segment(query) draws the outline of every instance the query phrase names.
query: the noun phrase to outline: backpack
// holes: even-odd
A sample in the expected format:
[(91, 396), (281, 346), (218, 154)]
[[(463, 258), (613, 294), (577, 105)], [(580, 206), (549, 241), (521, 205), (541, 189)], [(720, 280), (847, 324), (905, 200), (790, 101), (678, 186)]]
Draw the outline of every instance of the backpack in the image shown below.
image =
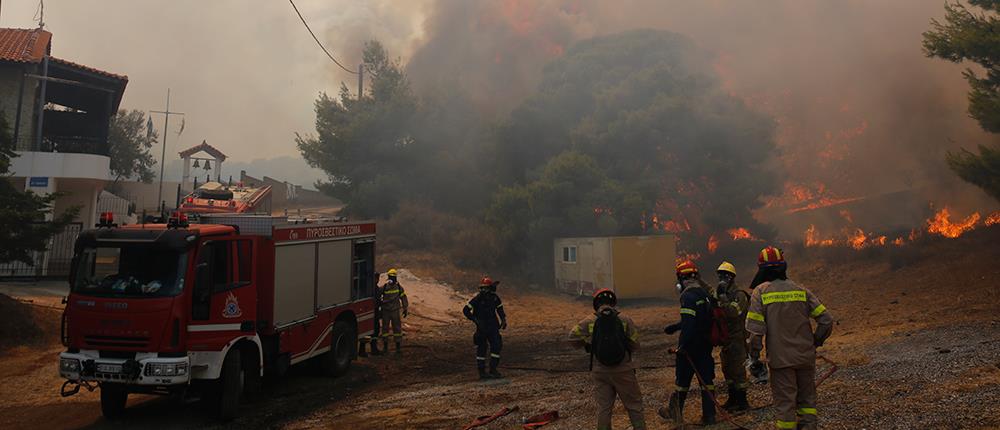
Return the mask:
[(591, 352), (591, 369), (593, 366), (593, 360), (596, 356), (598, 362), (605, 366), (615, 366), (623, 362), (627, 354), (630, 354), (626, 333), (622, 321), (615, 312), (607, 312), (599, 315), (596, 319), (593, 326)]
[(726, 320), (726, 315), (724, 309), (719, 305), (719, 301), (713, 297), (709, 296), (706, 303), (711, 319), (711, 326), (710, 341), (712, 346), (721, 346), (725, 344), (729, 337), (728, 326)]

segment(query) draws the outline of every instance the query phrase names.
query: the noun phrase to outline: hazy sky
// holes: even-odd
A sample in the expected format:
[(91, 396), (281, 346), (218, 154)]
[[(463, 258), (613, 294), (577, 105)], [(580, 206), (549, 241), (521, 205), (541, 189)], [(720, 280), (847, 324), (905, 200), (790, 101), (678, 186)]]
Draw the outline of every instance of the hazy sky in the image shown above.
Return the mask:
[[(46, 0), (44, 17), (45, 28), (53, 33), (52, 55), (130, 77), (121, 108), (147, 110), (163, 110), (168, 86), (171, 90), (171, 109), (186, 113), (185, 130), (178, 140), (179, 117), (171, 117), (167, 159), (176, 158), (178, 150), (206, 140), (236, 161), (299, 155), (293, 140), (295, 132), (309, 133), (314, 130), (313, 102), (320, 91), (336, 93), (342, 80), (356, 89), (356, 78), (340, 71), (321, 53), (286, 0), (173, 0), (169, 1), (109, 0)], [(419, 20), (411, 26), (400, 20), (417, 19), (400, 7), (390, 9), (375, 3), (347, 0), (297, 0), (297, 4), (321, 39), (328, 39), (333, 50), (354, 42), (354, 51), (334, 52), (340, 61), (356, 66), (364, 39), (375, 36), (368, 28), (403, 29), (404, 36), (384, 32), (376, 34), (394, 49), (416, 37)], [(0, 27), (32, 28), (38, 25), (34, 19), (38, 0), (3, 0), (0, 12)], [(162, 115), (155, 116), (155, 128), (162, 129)], [(371, 25), (382, 21), (392, 26)]]

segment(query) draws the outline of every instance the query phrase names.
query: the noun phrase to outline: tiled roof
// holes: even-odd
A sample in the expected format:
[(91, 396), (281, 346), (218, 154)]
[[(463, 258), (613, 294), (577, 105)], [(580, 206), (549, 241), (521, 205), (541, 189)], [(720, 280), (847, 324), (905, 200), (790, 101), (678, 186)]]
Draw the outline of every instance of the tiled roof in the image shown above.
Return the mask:
[(72, 67), (81, 69), (88, 72), (111, 78), (127, 82), (128, 81), (128, 77), (124, 75), (120, 75), (108, 72), (63, 59), (49, 56), (50, 61), (56, 63)]
[(224, 161), (227, 157), (222, 152), (210, 145), (205, 140), (200, 144), (180, 152), (179, 151), (180, 158), (188, 157), (200, 151), (204, 151), (222, 161)]
[(0, 61), (4, 61), (22, 63), (39, 63), (48, 52), (52, 34), (50, 32), (40, 29), (26, 29), (0, 28)]

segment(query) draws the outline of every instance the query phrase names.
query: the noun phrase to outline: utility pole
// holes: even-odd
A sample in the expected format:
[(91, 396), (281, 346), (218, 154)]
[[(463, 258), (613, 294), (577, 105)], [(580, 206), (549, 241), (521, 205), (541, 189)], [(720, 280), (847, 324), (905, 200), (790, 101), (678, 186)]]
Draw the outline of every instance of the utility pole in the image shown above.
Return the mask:
[(160, 165), (159, 186), (157, 202), (161, 211), (165, 208), (162, 207), (163, 202), (162, 198), (165, 155), (167, 141), (167, 137), (169, 133), (168, 125), (170, 115), (178, 115), (183, 116), (184, 112), (171, 112), (169, 107), (170, 99), (170, 90), (168, 87), (166, 102), (166, 109), (163, 111), (149, 111), (152, 113), (164, 114), (164, 120), (163, 137), (161, 155)]
[(364, 63), (358, 64), (358, 100), (361, 100), (363, 97), (364, 75)]

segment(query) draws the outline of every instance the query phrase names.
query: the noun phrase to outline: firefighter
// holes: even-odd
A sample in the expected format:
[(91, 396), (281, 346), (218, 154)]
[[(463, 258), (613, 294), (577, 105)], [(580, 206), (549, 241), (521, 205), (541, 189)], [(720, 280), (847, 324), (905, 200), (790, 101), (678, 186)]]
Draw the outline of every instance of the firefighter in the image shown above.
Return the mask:
[(591, 368), (595, 389), (597, 408), (597, 430), (611, 430), (612, 412), (616, 397), (620, 399), (628, 414), (633, 429), (642, 430), (646, 428), (643, 410), (642, 396), (636, 374), (636, 362), (631, 355), (640, 348), (638, 328), (631, 319), (620, 314), (616, 308), (617, 300), (615, 293), (608, 289), (602, 289), (594, 293), (593, 300), (594, 315), (575, 325), (570, 334), (571, 343), (578, 348), (583, 348), (591, 354)]
[(749, 305), (749, 294), (735, 284), (736, 270), (733, 264), (723, 261), (717, 269), (718, 281), (716, 296), (720, 306), (724, 310), (728, 337), (722, 346), (720, 354), (721, 367), (726, 381), (728, 396), (723, 408), (731, 412), (741, 412), (749, 409), (747, 394), (748, 385), (745, 366), (747, 355), (747, 349), (746, 345), (747, 335), (745, 328), (746, 313)]
[(697, 267), (690, 261), (684, 261), (676, 266), (677, 287), (680, 292), (680, 306), (681, 321), (666, 327), (665, 331), (668, 335), (680, 330), (679, 343), (676, 353), (675, 391), (671, 394), (667, 406), (659, 408), (658, 413), (662, 418), (683, 422), (683, 409), (690, 387), (692, 379), (696, 372), (701, 382), (702, 424), (714, 424), (716, 413), (714, 402), (714, 361), (712, 355), (711, 327), (712, 321), (712, 308), (710, 287), (701, 279)]
[(383, 347), (383, 352), (388, 352), (388, 344), (390, 335), (395, 341), (395, 352), (400, 355), (401, 351), (402, 329), (400, 315), (403, 317), (408, 317), (408, 299), (404, 289), (399, 283), (397, 278), (398, 272), (393, 268), (387, 272), (387, 282), (379, 289), (379, 301), (382, 314), (381, 335)]
[[(812, 292), (787, 279), (787, 265), (780, 249), (768, 246), (761, 251), (758, 261), (758, 276), (754, 278), (761, 283), (753, 289), (746, 321), (746, 328), (750, 333), (750, 357), (753, 368), (761, 368), (760, 355), (765, 343), (774, 405), (776, 409), (776, 427), (780, 429), (817, 429), (816, 412), (815, 372), (816, 348), (822, 345), (832, 332), (832, 317), (825, 307)], [(810, 322), (811, 318), (816, 320), (817, 325), (814, 333)]]
[[(481, 279), (478, 294), (471, 299), (463, 309), (463, 314), (477, 325), (473, 339), (476, 349), (476, 359), (478, 372), (480, 379), (498, 379), (503, 377), (497, 369), (500, 360), (502, 347), (502, 337), (500, 331), (507, 328), (506, 316), (501, 300), (495, 292), (500, 281), (494, 281), (487, 276)], [(489, 374), (486, 370), (487, 352), (489, 352)]]

